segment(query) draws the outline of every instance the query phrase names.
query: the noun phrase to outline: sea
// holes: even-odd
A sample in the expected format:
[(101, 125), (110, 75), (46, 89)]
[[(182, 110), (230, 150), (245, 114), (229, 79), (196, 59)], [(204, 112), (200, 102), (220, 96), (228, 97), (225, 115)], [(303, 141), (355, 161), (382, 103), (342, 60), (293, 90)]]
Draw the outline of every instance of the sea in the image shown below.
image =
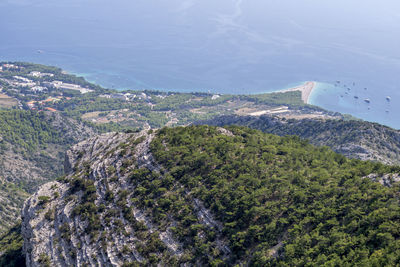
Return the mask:
[(310, 103), (334, 111), (350, 114), (361, 119), (376, 122), (400, 129), (400, 27), (400, 0), (377, 1), (373, 0), (327, 0), (323, 1), (307, 0), (138, 0), (134, 1), (128, 0), (0, 0), (0, 61), (25, 61), (58, 66), (71, 73), (82, 76), (90, 81), (108, 88), (123, 89), (149, 89), (167, 91), (192, 92), (197, 91), (227, 94), (252, 94), (276, 91), (306, 81), (315, 81), (319, 84), (311, 96)]

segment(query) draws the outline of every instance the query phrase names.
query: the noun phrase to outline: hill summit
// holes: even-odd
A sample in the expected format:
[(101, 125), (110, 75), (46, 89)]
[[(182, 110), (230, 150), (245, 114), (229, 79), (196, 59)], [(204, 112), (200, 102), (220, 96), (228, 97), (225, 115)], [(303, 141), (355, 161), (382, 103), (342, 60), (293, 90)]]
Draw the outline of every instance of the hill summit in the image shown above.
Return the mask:
[(385, 186), (377, 182), (383, 174), (388, 181), (399, 168), (376, 163), (346, 158), (325, 147), (318, 148), (296, 137), (281, 137), (242, 127), (229, 127), (191, 126), (136, 133), (108, 133), (77, 144), (67, 153), (65, 167), (67, 175), (56, 181), (45, 184), (24, 204), (22, 229), (27, 266), (131, 266), (147, 264), (175, 265), (214, 265), (292, 266), (325, 264), (338, 266), (355, 265), (396, 265), (400, 263), (400, 226), (399, 185), (394, 181)]

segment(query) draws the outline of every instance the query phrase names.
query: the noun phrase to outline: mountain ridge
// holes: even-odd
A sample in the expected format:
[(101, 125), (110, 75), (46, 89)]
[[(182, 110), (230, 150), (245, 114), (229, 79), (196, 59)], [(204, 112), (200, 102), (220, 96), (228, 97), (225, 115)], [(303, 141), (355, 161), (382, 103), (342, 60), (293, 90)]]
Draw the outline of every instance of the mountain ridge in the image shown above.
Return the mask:
[(400, 225), (398, 195), (398, 182), (387, 188), (365, 177), (371, 174), (382, 175), (388, 173), (399, 172), (399, 168), (386, 166), (381, 164), (348, 159), (325, 148), (317, 148), (296, 137), (280, 137), (241, 127), (189, 126), (137, 133), (110, 133), (81, 142), (68, 152), (66, 168), (69, 172), (66, 177), (45, 185), (24, 204), (22, 230), (27, 266), (51, 265), (66, 266), (70, 265), (132, 266), (128, 264), (203, 265), (219, 265), (246, 264), (255, 265), (342, 264), (395, 263), (400, 259), (396, 249), (399, 237), (396, 225)]
[(319, 146), (327, 146), (339, 153), (351, 158), (357, 158), (363, 160), (368, 160), (379, 161), (386, 164), (400, 164), (400, 131), (380, 124), (357, 120), (311, 119), (313, 118), (299, 119), (289, 119), (266, 115), (258, 116), (236, 116), (228, 115), (217, 117), (211, 120), (202, 121), (194, 123), (195, 125), (202, 124), (218, 126), (233, 125), (238, 125), (260, 130), (267, 133), (277, 134), (281, 136), (290, 135), (295, 135), (310, 141), (311, 144)]

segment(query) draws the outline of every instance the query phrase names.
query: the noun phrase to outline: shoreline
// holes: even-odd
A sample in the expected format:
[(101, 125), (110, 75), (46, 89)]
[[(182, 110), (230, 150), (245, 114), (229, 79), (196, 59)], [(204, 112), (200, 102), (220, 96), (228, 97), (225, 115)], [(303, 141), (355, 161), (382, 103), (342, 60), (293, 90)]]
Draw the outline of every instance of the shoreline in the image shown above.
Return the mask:
[(305, 104), (309, 104), (310, 97), (313, 91), (316, 87), (317, 86), (317, 82), (313, 81), (310, 81), (306, 82), (302, 85), (292, 88), (276, 91), (282, 93), (286, 92), (299, 91), (301, 92), (301, 98), (302, 100)]

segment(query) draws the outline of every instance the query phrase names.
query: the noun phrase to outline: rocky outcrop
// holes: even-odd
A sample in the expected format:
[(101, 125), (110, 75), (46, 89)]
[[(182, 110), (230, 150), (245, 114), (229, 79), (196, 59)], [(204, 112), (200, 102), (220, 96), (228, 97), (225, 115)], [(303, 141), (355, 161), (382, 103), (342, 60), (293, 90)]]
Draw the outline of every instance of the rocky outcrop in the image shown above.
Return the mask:
[(378, 182), (384, 186), (391, 187), (392, 187), (394, 183), (396, 183), (400, 182), (400, 175), (398, 174), (385, 174), (381, 175), (373, 173), (365, 177), (366, 178), (368, 178), (375, 182)]
[[(99, 136), (78, 144), (66, 153), (65, 168), (67, 174), (66, 183), (59, 181), (48, 183), (41, 187), (39, 191), (26, 201), (22, 214), (23, 219), (22, 232), (24, 239), (24, 252), (26, 256), (27, 266), (39, 266), (44, 262), (51, 262), (57, 266), (81, 266), (83, 262), (95, 266), (123, 265), (123, 259), (132, 261), (141, 259), (137, 252), (133, 249), (129, 255), (125, 254), (123, 258), (119, 256), (125, 244), (134, 247), (135, 236), (119, 234), (105, 226), (101, 225), (101, 231), (111, 233), (104, 240), (98, 241), (93, 235), (98, 235), (100, 229), (93, 233), (87, 231), (88, 222), (81, 216), (72, 215), (78, 206), (87, 204), (81, 202), (84, 193), (81, 191), (71, 195), (71, 186), (68, 182), (84, 173), (88, 166), (91, 170), (87, 178), (93, 183), (96, 199), (94, 203), (96, 207), (103, 205), (109, 205), (108, 210), (113, 210), (112, 204), (107, 204), (105, 197), (108, 192), (114, 194), (120, 189), (129, 187), (124, 176), (118, 174), (118, 185), (103, 183), (109, 177), (107, 168), (114, 166), (120, 168), (123, 158), (119, 155), (121, 148), (116, 148), (131, 138), (138, 138), (144, 135), (120, 134), (111, 133)], [(100, 220), (106, 219), (108, 215), (102, 214)], [(134, 150), (129, 153), (142, 153), (143, 151)], [(146, 140), (152, 137), (147, 135)], [(132, 229), (124, 229), (129, 231)]]
[(275, 134), (282, 136), (289, 135), (295, 135), (308, 140), (312, 144), (318, 146), (327, 146), (336, 152), (350, 158), (355, 158), (363, 160), (379, 161), (385, 164), (396, 165), (400, 165), (400, 131), (375, 123), (363, 121), (347, 121), (339, 119), (320, 119), (316, 118), (298, 119), (287, 119), (283, 117), (264, 115), (258, 117), (250, 116), (240, 116), (228, 115), (214, 118), (211, 120), (197, 122), (194, 124), (202, 124), (218, 126), (235, 125), (240, 125), (263, 131), (263, 132)]
[[(398, 224), (397, 189), (395, 185), (400, 179), (395, 172), (398, 168), (375, 163), (347, 159), (327, 149), (316, 148), (297, 137), (279, 137), (240, 127), (223, 128), (204, 126), (162, 128), (155, 133), (151, 130), (138, 133), (110, 133), (91, 138), (72, 147), (65, 157), (66, 176), (43, 186), (25, 202), (22, 214), (22, 233), (27, 266), (205, 266), (212, 265), (245, 266), (295, 265), (300, 262), (295, 257), (302, 257), (302, 263), (307, 264), (313, 252), (318, 251), (313, 257), (313, 266), (321, 262), (319, 255), (342, 244), (337, 233), (341, 233), (361, 242), (363, 250), (369, 246), (366, 236), (377, 229), (370, 214), (382, 213), (383, 222)], [(318, 236), (315, 246), (309, 247), (306, 254), (296, 254), (312, 234)], [(388, 245), (377, 239), (373, 243), (379, 245), (378, 251), (384, 251)], [(354, 230), (359, 222), (365, 227), (361, 237)], [(337, 222), (333, 232), (318, 231), (332, 226), (332, 222)], [(327, 207), (325, 216), (320, 207)], [(382, 183), (384, 187), (367, 179)], [(396, 233), (397, 225), (390, 230)]]
[[(89, 139), (74, 146), (66, 153), (65, 162), (66, 176), (58, 181), (45, 184), (31, 197), (26, 201), (22, 213), (22, 234), (24, 238), (24, 250), (27, 266), (40, 266), (48, 264), (59, 266), (122, 266), (130, 262), (149, 264), (152, 257), (159, 257), (158, 261), (167, 265), (169, 261), (174, 262), (184, 257), (184, 248), (174, 235), (176, 223), (172, 217), (168, 215), (165, 224), (153, 219), (153, 215), (148, 209), (135, 205), (132, 193), (140, 189), (132, 180), (132, 170), (147, 170), (158, 179), (163, 179), (166, 173), (154, 160), (149, 147), (154, 135), (143, 132), (133, 134), (119, 133), (110, 133)], [(222, 225), (214, 219), (210, 211), (206, 209), (200, 200), (193, 199), (193, 206), (200, 224), (221, 231)], [(225, 254), (229, 254), (230, 250), (223, 240), (217, 240), (218, 245)]]

